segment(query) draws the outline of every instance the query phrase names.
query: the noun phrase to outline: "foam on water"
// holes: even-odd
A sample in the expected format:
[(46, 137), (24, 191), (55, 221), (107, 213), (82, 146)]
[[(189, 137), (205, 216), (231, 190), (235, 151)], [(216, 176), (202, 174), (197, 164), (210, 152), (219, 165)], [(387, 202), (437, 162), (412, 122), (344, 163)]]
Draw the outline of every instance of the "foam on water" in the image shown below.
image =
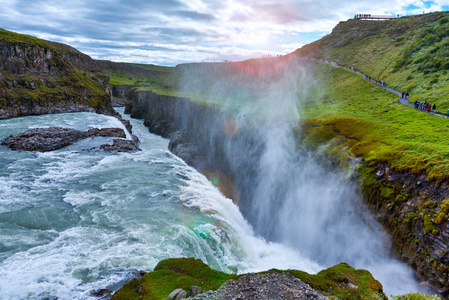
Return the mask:
[[(89, 148), (89, 140), (56, 151), (45, 153), (14, 152), (2, 147), (0, 151), (0, 228), (2, 236), (0, 243), (0, 293), (4, 299), (39, 299), (43, 298), (78, 299), (89, 299), (91, 290), (103, 288), (117, 289), (126, 281), (135, 276), (138, 270), (152, 270), (159, 260), (174, 257), (197, 257), (217, 270), (241, 272), (264, 270), (270, 268), (297, 268), (312, 272), (320, 270), (318, 265), (302, 257), (295, 251), (279, 244), (269, 243), (254, 236), (251, 226), (247, 223), (231, 200), (226, 198), (204, 177), (167, 150), (168, 140), (149, 134), (140, 121), (132, 120), (135, 134), (140, 134), (142, 152), (116, 154), (82, 150)], [(98, 127), (110, 127), (117, 122), (107, 116), (85, 113), (76, 113), (22, 118), (0, 121), (3, 130), (0, 138), (34, 127), (53, 126), (71, 127), (85, 131), (94, 124)]]

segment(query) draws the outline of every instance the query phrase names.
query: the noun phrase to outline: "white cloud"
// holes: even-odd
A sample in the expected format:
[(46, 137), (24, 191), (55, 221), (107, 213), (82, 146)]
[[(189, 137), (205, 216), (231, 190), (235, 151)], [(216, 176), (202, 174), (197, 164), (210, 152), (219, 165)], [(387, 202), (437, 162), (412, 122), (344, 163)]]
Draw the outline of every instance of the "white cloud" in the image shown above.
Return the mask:
[[(119, 0), (97, 1), (79, 0), (75, 1), (65, 0), (46, 1), (42, 0), (3, 0), (0, 11), (0, 27), (7, 29), (69, 44), (94, 57), (119, 61), (129, 61), (171, 64), (188, 61), (218, 60), (244, 58), (260, 55), (285, 53), (321, 37), (332, 30), (337, 23), (351, 18), (357, 13), (388, 14), (406, 14), (440, 10), (449, 4), (449, 0), (438, 0), (431, 2), (419, 0), (371, 0), (367, 1), (343, 0), (334, 2), (321, 0), (149, 0)], [(414, 5), (415, 9), (411, 11), (409, 5)]]
[(290, 44), (284, 44), (279, 46), (282, 48), (283, 48), (283, 50), (282, 52), (286, 54), (294, 51), (299, 48), (300, 48), (306, 44), (300, 43), (292, 43)]

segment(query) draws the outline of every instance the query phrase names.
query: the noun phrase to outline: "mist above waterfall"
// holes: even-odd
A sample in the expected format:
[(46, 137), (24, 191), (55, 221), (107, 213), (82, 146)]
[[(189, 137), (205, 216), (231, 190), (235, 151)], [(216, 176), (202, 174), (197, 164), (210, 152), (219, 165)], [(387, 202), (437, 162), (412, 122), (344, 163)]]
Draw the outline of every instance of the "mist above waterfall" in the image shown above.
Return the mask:
[(194, 64), (181, 66), (180, 89), (202, 102), (219, 107), (227, 112), (225, 117), (216, 119), (210, 124), (203, 124), (205, 139), (222, 139), (222, 143), (212, 142), (207, 150), (214, 154), (221, 149), (214, 149), (217, 145), (225, 150), (226, 159), (230, 166), (229, 171), (240, 191), (240, 209), (257, 234), (270, 241), (281, 243), (297, 250), (304, 256), (317, 262), (325, 268), (344, 261), (356, 268), (367, 268), (384, 286), (386, 293), (401, 293), (420, 290), (411, 270), (403, 264), (392, 258), (391, 243), (388, 236), (370, 214), (357, 188), (352, 181), (348, 170), (334, 170), (317, 161), (317, 155), (298, 145), (297, 135), (303, 106), (319, 97), (321, 85), (314, 75), (314, 66), (306, 60), (292, 57), (277, 57), (238, 63)]

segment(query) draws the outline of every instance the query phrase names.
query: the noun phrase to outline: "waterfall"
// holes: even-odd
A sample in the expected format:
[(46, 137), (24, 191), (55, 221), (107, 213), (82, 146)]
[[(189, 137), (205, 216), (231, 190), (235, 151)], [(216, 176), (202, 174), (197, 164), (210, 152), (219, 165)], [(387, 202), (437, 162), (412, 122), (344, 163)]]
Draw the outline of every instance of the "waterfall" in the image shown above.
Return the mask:
[[(181, 88), (188, 91), (201, 90), (203, 99), (213, 99), (212, 104), (219, 102), (222, 107), (235, 113), (235, 123), (244, 131), (239, 138), (230, 137), (225, 141), (230, 169), (240, 189), (240, 209), (253, 227), (256, 233), (269, 241), (280, 243), (297, 250), (300, 254), (327, 267), (346, 261), (354, 267), (367, 269), (383, 284), (386, 294), (396, 294), (421, 290), (411, 270), (391, 256), (388, 235), (370, 214), (358, 190), (345, 170), (332, 170), (317, 161), (317, 155), (297, 145), (297, 135), (294, 131), (304, 113), (303, 106), (319, 96), (322, 86), (313, 76), (313, 66), (306, 61), (293, 58), (277, 58), (267, 62), (250, 62), (244, 67), (238, 64), (220, 67), (198, 66), (201, 72), (189, 69), (189, 76), (182, 76)], [(222, 120), (217, 120), (216, 124), (206, 124), (212, 140), (222, 129)], [(255, 141), (256, 146), (242, 143), (242, 139)]]

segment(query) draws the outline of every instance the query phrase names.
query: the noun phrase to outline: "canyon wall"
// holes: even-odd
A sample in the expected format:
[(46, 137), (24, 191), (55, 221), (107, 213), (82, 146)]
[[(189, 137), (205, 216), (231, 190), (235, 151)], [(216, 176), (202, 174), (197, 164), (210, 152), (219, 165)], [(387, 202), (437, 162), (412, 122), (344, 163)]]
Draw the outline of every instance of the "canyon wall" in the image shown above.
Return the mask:
[[(170, 151), (207, 176), (217, 177), (221, 181), (216, 183), (222, 191), (236, 202), (240, 199), (250, 199), (252, 191), (250, 179), (248, 175), (255, 172), (255, 164), (263, 146), (257, 138), (256, 131), (249, 128), (235, 127), (235, 121), (231, 114), (214, 107), (195, 103), (186, 98), (163, 96), (150, 92), (138, 92), (131, 90), (127, 95), (130, 100), (125, 107), (125, 113), (130, 113), (132, 117), (144, 119), (144, 123), (151, 132), (170, 139), (169, 147)], [(241, 201), (240, 206), (243, 212), (246, 208), (245, 203)], [(243, 168), (246, 172), (240, 172)]]
[(380, 163), (373, 167), (367, 169), (372, 173), (363, 179), (361, 188), (365, 196), (366, 201), (370, 204), (379, 221), (393, 238), (392, 252), (400, 259), (412, 267), (416, 272), (417, 277), (425, 284), (433, 288), (446, 300), (449, 296), (449, 244), (449, 224), (448, 220), (449, 208), (449, 195), (449, 184), (446, 180), (440, 183), (428, 181), (426, 173), (414, 174), (410, 172), (400, 173), (393, 170), (386, 164)]

